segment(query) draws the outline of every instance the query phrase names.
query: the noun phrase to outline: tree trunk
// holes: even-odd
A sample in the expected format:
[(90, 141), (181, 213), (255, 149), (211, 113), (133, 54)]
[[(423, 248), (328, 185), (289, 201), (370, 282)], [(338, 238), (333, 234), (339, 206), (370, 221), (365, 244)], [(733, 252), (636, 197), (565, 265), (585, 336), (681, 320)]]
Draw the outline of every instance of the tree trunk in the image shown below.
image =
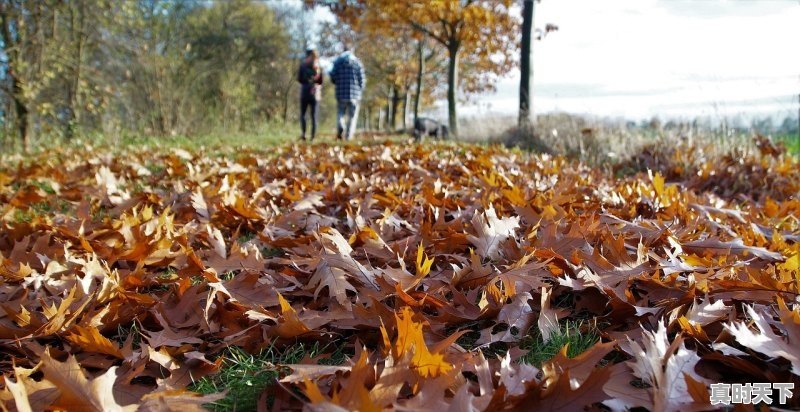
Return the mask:
[(397, 117), (398, 111), (402, 98), (400, 94), (396, 85), (393, 85), (391, 90), (390, 111), (390, 120), (389, 127), (391, 132), (397, 131)]
[(458, 140), (458, 127), (457, 110), (456, 106), (457, 102), (458, 72), (458, 56), (460, 45), (458, 42), (453, 42), (448, 49), (449, 60), (448, 69), (448, 90), (447, 94), (448, 100), (449, 133), (454, 139)]
[(286, 124), (288, 120), (288, 114), (289, 106), (290, 94), (292, 87), (293, 82), (290, 82), (288, 86), (286, 88), (284, 92), (283, 101), (283, 123)]
[(22, 99), (22, 95), (23, 93), (21, 83), (15, 75), (11, 75), (13, 86), (13, 98), (15, 107), (16, 123), (18, 132), (23, 144), (23, 149), (27, 152), (30, 147), (28, 125), (28, 109)]
[(418, 66), (416, 82), (416, 89), (414, 99), (414, 124), (418, 122), (420, 104), (422, 93), (422, 88), (423, 76), (425, 68), (424, 49), (424, 45), (423, 40), (419, 40), (418, 45)]
[(84, 24), (85, 18), (84, 7), (84, 3), (80, 1), (77, 12), (78, 14), (76, 19), (76, 11), (70, 8), (71, 18), (71, 27), (75, 48), (74, 62), (75, 66), (73, 73), (73, 78), (70, 86), (69, 105), (69, 116), (66, 127), (65, 137), (71, 139), (74, 135), (76, 129), (80, 122), (80, 87), (84, 42)]
[(408, 117), (409, 103), (410, 102), (408, 86), (407, 85), (403, 94), (403, 109), (402, 124), (402, 128), (404, 133), (408, 131), (408, 126), (407, 121)]
[(523, 15), (520, 66), (521, 76), (519, 92), (519, 113), (518, 126), (521, 128), (528, 128), (532, 127), (534, 118), (533, 103), (533, 57), (534, 13), (534, 8), (535, 0), (524, 0), (522, 13)]
[(393, 84), (389, 89), (389, 97), (386, 108), (387, 110), (387, 116), (386, 129), (388, 130), (393, 127), (395, 115), (394, 114), (394, 103), (396, 92), (396, 88)]
[(29, 148), (28, 114), (29, 112), (25, 102), (23, 93), (22, 82), (15, 69), (19, 66), (20, 52), (20, 26), (12, 27), (12, 21), (13, 17), (6, 3), (0, 3), (0, 35), (2, 35), (3, 46), (7, 60), (7, 76), (10, 78), (12, 85), (11, 97), (14, 103), (15, 117), (15, 125), (23, 144), (23, 148), (26, 152)]
[(392, 126), (390, 122), (392, 115), (393, 117), (392, 108), (392, 104), (391, 99), (388, 103), (387, 101), (385, 112), (386, 110), (386, 114), (384, 126), (384, 131), (386, 132), (390, 131), (390, 130)]

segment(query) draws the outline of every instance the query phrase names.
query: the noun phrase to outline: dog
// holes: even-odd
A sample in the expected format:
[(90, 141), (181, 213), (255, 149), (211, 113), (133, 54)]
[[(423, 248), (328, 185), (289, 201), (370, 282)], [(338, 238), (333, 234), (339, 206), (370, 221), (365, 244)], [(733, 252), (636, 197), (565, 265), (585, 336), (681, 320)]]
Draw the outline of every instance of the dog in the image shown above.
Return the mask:
[(420, 141), (424, 136), (433, 137), (440, 140), (444, 140), (448, 139), (449, 130), (448, 127), (433, 119), (429, 118), (419, 117), (414, 123), (413, 135), (415, 140)]

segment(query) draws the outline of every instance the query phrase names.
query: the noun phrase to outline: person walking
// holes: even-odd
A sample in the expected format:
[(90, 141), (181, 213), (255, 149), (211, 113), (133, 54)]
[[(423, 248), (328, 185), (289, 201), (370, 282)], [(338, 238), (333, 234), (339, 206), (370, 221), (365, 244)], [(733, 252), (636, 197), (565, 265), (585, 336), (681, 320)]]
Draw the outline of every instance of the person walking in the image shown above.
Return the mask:
[(323, 76), (316, 50), (310, 49), (306, 51), (306, 56), (299, 68), (297, 77), (297, 81), (301, 84), (300, 97), (300, 101), (301, 109), (300, 113), (301, 131), (301, 140), (306, 140), (306, 132), (307, 128), (306, 117), (306, 113), (310, 111), (309, 115), (311, 123), (311, 132), (310, 139), (312, 140), (316, 137), (317, 122), (318, 104), (321, 99), (321, 90), (323, 82)]
[(338, 115), (337, 130), (337, 139), (342, 139), (351, 140), (355, 132), (358, 115), (359, 105), (366, 82), (363, 65), (346, 45), (344, 52), (334, 61), (330, 76), (331, 80), (335, 85)]

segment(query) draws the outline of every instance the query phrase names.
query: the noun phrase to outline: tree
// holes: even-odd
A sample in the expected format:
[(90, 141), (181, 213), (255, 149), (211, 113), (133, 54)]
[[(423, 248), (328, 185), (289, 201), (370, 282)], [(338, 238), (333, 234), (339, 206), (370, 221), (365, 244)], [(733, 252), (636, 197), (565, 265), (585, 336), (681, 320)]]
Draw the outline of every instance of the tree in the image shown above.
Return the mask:
[(284, 112), (285, 92), (284, 85), (294, 81), (294, 60), (288, 47), (289, 39), (285, 29), (276, 19), (273, 11), (262, 3), (238, 0), (216, 3), (208, 8), (199, 9), (190, 17), (189, 36), (190, 51), (187, 58), (187, 64), (196, 71), (197, 80), (205, 86), (201, 97), (205, 104), (216, 108), (220, 122), (236, 130), (242, 129), (262, 115), (266, 118), (275, 118)]
[(533, 97), (532, 93), (533, 61), (533, 54), (532, 45), (534, 34), (534, 14), (535, 0), (524, 0), (522, 13), (523, 19), (522, 28), (520, 69), (521, 75), (519, 93), (519, 114), (518, 125), (521, 129), (530, 128), (533, 123)]
[(98, 69), (104, 56), (98, 54), (100, 35), (103, 27), (109, 27), (110, 22), (106, 20), (111, 9), (110, 0), (67, 0), (28, 2), (1, 0), (0, 5), (0, 15), (2, 22), (0, 33), (5, 59), (1, 64), (5, 82), (3, 89), (6, 98), (14, 102), (15, 107), (13, 121), (25, 148), (30, 144), (32, 129), (41, 134), (62, 134), (67, 137), (72, 136), (83, 114), (95, 114), (100, 110), (103, 100)]
[(193, 72), (187, 70), (186, 59), (189, 32), (188, 17), (204, 8), (191, 1), (171, 0), (147, 0), (143, 1), (113, 2), (113, 17), (103, 31), (101, 58), (103, 83), (113, 97), (113, 101), (107, 111), (108, 119), (103, 127), (114, 130), (121, 129), (159, 136), (188, 132), (191, 125), (205, 117), (201, 114), (194, 112), (192, 93), (196, 85)]
[(534, 40), (540, 40), (550, 32), (558, 30), (556, 25), (548, 23), (543, 31), (536, 29), (534, 25), (535, 7), (535, 3), (542, 0), (523, 0), (523, 7), (522, 14), (523, 18), (520, 54), (520, 71), (519, 110), (518, 127), (521, 129), (532, 129), (534, 118), (533, 93), (533, 50)]
[(14, 108), (14, 122), (25, 151), (29, 148), (29, 116), (31, 100), (29, 90), (26, 90), (26, 74), (30, 67), (29, 63), (35, 53), (37, 40), (35, 35), (40, 28), (40, 24), (42, 20), (42, 10), (41, 5), (32, 5), (24, 1), (0, 0), (0, 39), (2, 39), (2, 49), (5, 56), (4, 69), (4, 77), (9, 80), (3, 86), (4, 93), (12, 99)]
[[(458, 136), (457, 104), (457, 93), (460, 88), (470, 91), (490, 87), (493, 80), (492, 76), (507, 73), (513, 66), (515, 56), (513, 44), (517, 42), (519, 20), (510, 13), (512, 0), (444, 0), (423, 4), (410, 0), (341, 0), (337, 13), (343, 20), (351, 23), (357, 20), (365, 30), (383, 31), (384, 35), (395, 33), (400, 25), (405, 25), (434, 40), (446, 50), (448, 59), (447, 84), (448, 115), (451, 135)], [(466, 60), (470, 69), (469, 76), (463, 76), (460, 72), (462, 60)]]

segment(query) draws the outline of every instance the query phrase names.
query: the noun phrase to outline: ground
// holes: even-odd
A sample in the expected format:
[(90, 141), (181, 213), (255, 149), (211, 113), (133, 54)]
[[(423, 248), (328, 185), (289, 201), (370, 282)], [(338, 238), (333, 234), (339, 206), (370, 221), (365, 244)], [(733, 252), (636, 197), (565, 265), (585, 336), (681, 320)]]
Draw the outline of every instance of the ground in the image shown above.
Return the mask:
[[(72, 410), (177, 409), (255, 410), (261, 405), (293, 410), (308, 405), (323, 409), (484, 409), (578, 410), (591, 406), (614, 410), (640, 407), (652, 410), (709, 409), (711, 383), (799, 383), (800, 308), (796, 304), (800, 283), (800, 174), (796, 160), (767, 141), (712, 156), (707, 148), (676, 144), (649, 147), (617, 164), (592, 166), (560, 157), (483, 145), (414, 143), (396, 139), (355, 144), (287, 144), (241, 147), (162, 146), (150, 141), (111, 147), (50, 149), (30, 156), (4, 155), (0, 172), (0, 336), (1, 402), (8, 410)], [(800, 397), (790, 395), (786, 406), (800, 408)]]

